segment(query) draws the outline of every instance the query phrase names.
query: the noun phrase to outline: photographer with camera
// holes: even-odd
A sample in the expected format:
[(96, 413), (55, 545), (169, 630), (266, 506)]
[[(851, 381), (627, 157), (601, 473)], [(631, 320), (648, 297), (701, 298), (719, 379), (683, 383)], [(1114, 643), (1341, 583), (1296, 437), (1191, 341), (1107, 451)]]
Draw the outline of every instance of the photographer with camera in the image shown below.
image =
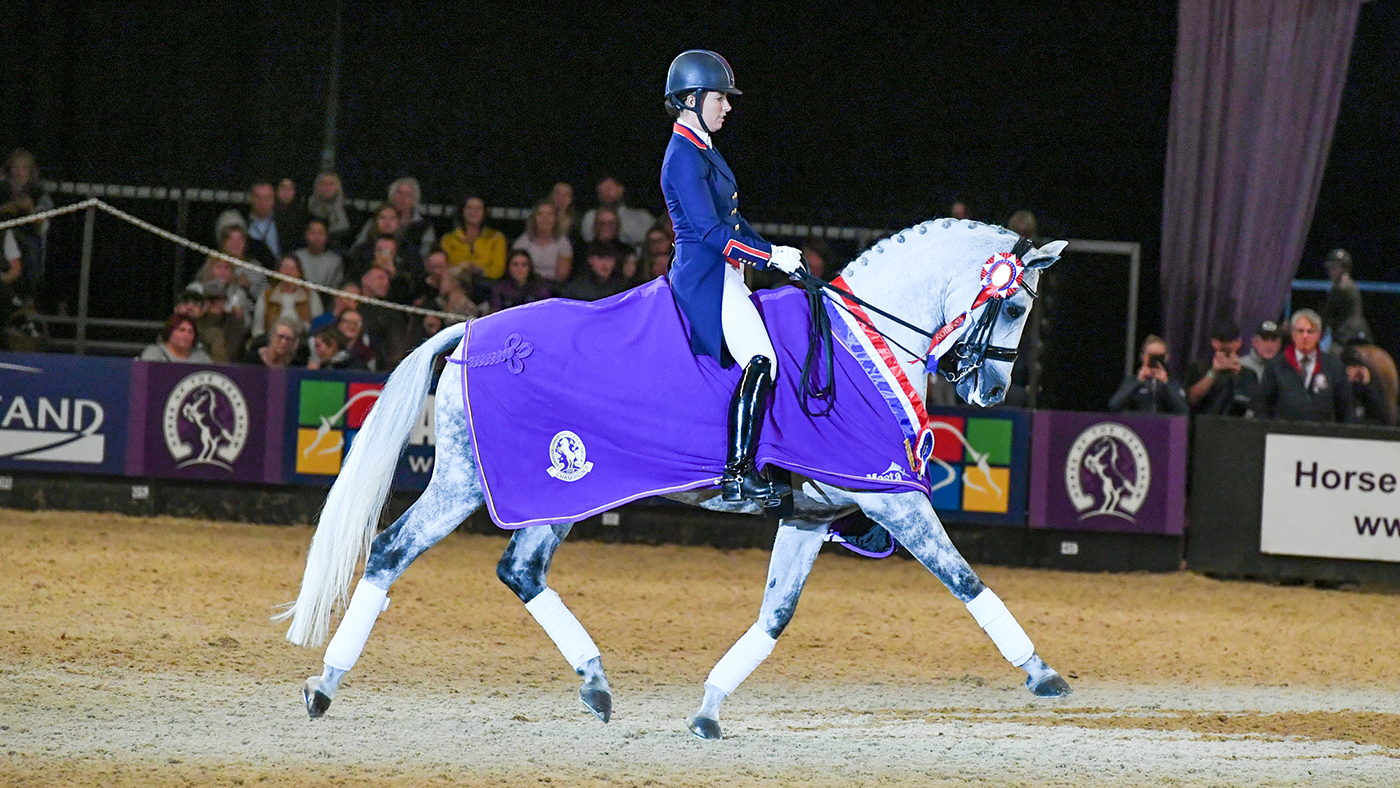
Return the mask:
[(1166, 368), (1168, 356), (1165, 341), (1156, 335), (1149, 335), (1143, 342), (1140, 355), (1141, 365), (1136, 374), (1126, 377), (1107, 405), (1110, 411), (1118, 412), (1155, 413), (1177, 415), (1187, 415), (1189, 408), (1185, 393), (1179, 383), (1171, 378)]
[(1238, 326), (1228, 319), (1215, 324), (1210, 337), (1213, 355), (1209, 364), (1191, 364), (1186, 379), (1194, 381), (1188, 389), (1187, 394), (1193, 413), (1216, 415), (1243, 416), (1252, 415), (1250, 408), (1259, 391), (1259, 377), (1253, 370), (1241, 362), (1239, 351), (1243, 343)]

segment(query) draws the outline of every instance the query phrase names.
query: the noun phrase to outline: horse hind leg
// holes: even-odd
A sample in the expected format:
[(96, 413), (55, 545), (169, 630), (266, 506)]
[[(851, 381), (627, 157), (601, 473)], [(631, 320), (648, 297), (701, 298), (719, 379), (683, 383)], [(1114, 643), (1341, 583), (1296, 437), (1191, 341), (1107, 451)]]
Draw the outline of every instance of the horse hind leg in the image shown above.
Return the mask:
[(433, 475), (422, 495), (391, 526), (376, 537), (366, 560), (364, 575), (358, 584), (323, 658), (323, 674), (307, 678), (301, 691), (309, 718), (316, 719), (326, 714), (343, 678), (358, 660), (378, 615), (388, 607), (388, 590), (416, 558), (454, 530), (484, 502), (466, 435), (440, 430), (438, 434)]
[(554, 553), (572, 528), (571, 523), (548, 526), (534, 526), (515, 531), (497, 566), (497, 577), (515, 593), (560, 651), (577, 675), (584, 679), (579, 691), (579, 698), (585, 708), (604, 723), (609, 722), (612, 711), (612, 695), (602, 664), (600, 651), (583, 626), (567, 607), (557, 593), (547, 585), (547, 576)]
[(704, 684), (704, 695), (699, 709), (686, 720), (688, 729), (697, 738), (713, 740), (723, 739), (719, 718), (720, 705), (770, 654), (778, 638), (791, 620), (804, 585), (820, 549), (828, 524), (784, 520), (775, 539), (763, 601), (758, 619), (715, 665)]

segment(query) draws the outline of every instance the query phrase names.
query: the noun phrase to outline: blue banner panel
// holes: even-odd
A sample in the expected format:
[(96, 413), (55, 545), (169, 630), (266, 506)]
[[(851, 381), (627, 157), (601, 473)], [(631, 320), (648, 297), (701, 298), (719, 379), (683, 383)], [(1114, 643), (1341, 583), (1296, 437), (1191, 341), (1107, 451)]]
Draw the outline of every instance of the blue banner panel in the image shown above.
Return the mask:
[(1030, 527), (1039, 528), (1179, 535), (1183, 533), (1186, 477), (1187, 417), (1041, 411), (1034, 413)]
[[(294, 484), (328, 487), (340, 471), (344, 459), (382, 389), (386, 376), (377, 373), (294, 369), (287, 372), (284, 429), (281, 443), (285, 481)], [(434, 459), (434, 397), (429, 395), (420, 419), (413, 429), (395, 472), (393, 487), (402, 490), (423, 490), (431, 477)]]
[(1026, 526), (1029, 470), (1028, 465), (1031, 424), (1029, 412), (1011, 409), (930, 408), (928, 412), (935, 439), (934, 449), (928, 467), (932, 503), (940, 518), (947, 523)]
[(94, 358), (33, 353), (0, 353), (0, 469), (121, 475), (125, 472), (132, 361), (124, 358)]

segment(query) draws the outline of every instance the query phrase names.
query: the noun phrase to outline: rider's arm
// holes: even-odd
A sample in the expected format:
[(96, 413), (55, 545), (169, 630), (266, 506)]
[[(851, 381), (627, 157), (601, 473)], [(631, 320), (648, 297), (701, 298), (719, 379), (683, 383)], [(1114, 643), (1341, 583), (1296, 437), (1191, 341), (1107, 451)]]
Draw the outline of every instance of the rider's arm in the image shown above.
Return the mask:
[(725, 218), (718, 215), (707, 177), (707, 166), (698, 151), (686, 151), (682, 150), (669, 158), (664, 174), (668, 190), (678, 203), (685, 220), (691, 225), (701, 242), (731, 262), (746, 264), (761, 270), (766, 267), (771, 256), (772, 246), (756, 234), (737, 213)]

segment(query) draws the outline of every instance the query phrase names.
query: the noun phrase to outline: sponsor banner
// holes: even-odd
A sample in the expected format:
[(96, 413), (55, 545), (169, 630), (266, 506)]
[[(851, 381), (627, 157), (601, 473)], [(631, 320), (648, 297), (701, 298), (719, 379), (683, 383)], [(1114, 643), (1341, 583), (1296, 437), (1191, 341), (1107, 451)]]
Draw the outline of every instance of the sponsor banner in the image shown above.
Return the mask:
[(1400, 442), (1315, 436), (1268, 434), (1265, 441), (1262, 517), (1259, 545), (1262, 553), (1304, 556), (1400, 562)]
[[(378, 398), (387, 376), (380, 374), (361, 372), (288, 370), (286, 386), (282, 465), (289, 483), (329, 486), (339, 472), (346, 456), (364, 422)], [(393, 488), (417, 490), (425, 488), (431, 476), (434, 462), (434, 398), (430, 393), (419, 420), (411, 431), (407, 445), (395, 471)]]
[(931, 489), (930, 498), (939, 517), (949, 522), (1024, 526), (1027, 518), (1028, 463), (1031, 418), (1027, 412), (1009, 409), (974, 411), (964, 408), (930, 408), (930, 424), (935, 440), (927, 471)]
[(127, 466), (132, 475), (223, 481), (281, 482), (281, 458), (268, 448), (278, 445), (268, 437), (281, 433), (284, 371), (245, 366), (211, 366), (154, 362), (135, 362), (136, 389), (144, 391), (144, 420), (133, 426), (142, 450)]
[(124, 474), (125, 468), (132, 363), (131, 359), (97, 358), (31, 353), (0, 353), (0, 469), (108, 474)]
[(1033, 418), (1029, 525), (1036, 528), (1147, 533), (1179, 535), (1183, 531), (1186, 473), (1187, 417), (1040, 411)]

